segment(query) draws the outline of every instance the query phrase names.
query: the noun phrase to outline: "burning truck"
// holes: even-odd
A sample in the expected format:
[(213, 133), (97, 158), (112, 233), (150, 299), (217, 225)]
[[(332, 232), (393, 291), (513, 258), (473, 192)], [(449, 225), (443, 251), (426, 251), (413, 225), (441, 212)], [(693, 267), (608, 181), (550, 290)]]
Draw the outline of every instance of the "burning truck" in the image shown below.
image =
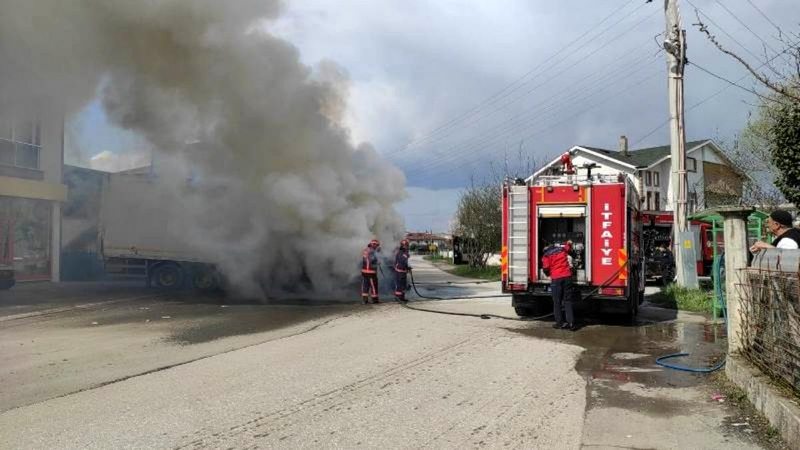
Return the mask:
[(512, 295), (512, 304), (518, 316), (532, 316), (550, 306), (550, 280), (541, 267), (543, 252), (548, 245), (573, 241), (573, 299), (579, 298), (608, 309), (622, 310), (632, 318), (636, 315), (644, 296), (644, 268), (642, 246), (642, 220), (637, 193), (632, 181), (624, 174), (592, 173), (593, 165), (577, 168), (573, 166), (568, 154), (562, 158), (563, 166), (559, 174), (533, 176), (525, 180), (518, 179), (505, 181), (502, 192), (502, 291)]

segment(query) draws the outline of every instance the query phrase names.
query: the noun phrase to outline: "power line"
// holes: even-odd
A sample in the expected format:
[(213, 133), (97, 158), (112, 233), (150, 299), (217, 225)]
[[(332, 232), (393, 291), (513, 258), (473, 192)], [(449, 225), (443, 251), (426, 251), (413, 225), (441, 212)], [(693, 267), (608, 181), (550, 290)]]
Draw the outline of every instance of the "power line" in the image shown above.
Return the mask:
[(783, 32), (780, 27), (774, 22), (755, 4), (750, 0), (746, 0), (756, 11), (774, 27), (775, 27), (781, 36)]
[[(524, 124), (515, 125), (509, 122), (517, 120), (521, 120), (522, 117), (535, 110), (535, 108), (530, 108), (519, 115), (514, 117), (509, 121), (499, 124), (489, 129), (488, 131), (499, 131), (499, 133), (493, 137), (500, 137), (519, 128), (519, 126)], [(444, 150), (444, 153), (438, 152), (439, 153), (436, 158), (437, 160), (446, 159), (448, 155), (463, 149), (462, 144), (456, 144)], [(624, 32), (616, 36), (610, 41), (608, 43), (612, 42), (622, 37), (643, 23), (659, 11), (653, 11), (655, 12)], [(600, 47), (582, 59), (577, 61), (573, 64), (563, 69), (555, 75), (559, 75), (586, 60), (586, 58), (595, 54), (604, 47)], [(591, 74), (576, 82), (580, 82), (592, 76), (597, 76), (597, 74)], [(553, 99), (558, 97), (558, 93), (545, 100)], [(564, 90), (575, 90), (576, 86), (573, 86)], [(622, 56), (629, 54), (631, 51), (626, 51)], [(630, 70), (622, 67), (621, 71)], [(652, 58), (656, 55), (649, 55), (649, 58)], [(541, 105), (536, 106), (540, 107)]]
[[(533, 137), (541, 134), (567, 121), (584, 114), (608, 102), (613, 99), (619, 98), (621, 94), (630, 93), (632, 87), (636, 87), (653, 78), (663, 71), (659, 69), (651, 73), (634, 83), (629, 85), (624, 85), (622, 89), (616, 91), (597, 102), (588, 106), (584, 105), (575, 113), (565, 117), (555, 122), (550, 123), (546, 127), (538, 129), (522, 137), (523, 140), (527, 140)], [(439, 174), (449, 173), (455, 170), (463, 168), (467, 165), (474, 164), (475, 161), (465, 160), (458, 164), (447, 169)], [(430, 173), (430, 171), (422, 171), (422, 173)]]
[[(441, 131), (449, 128), (466, 118), (470, 117), (483, 108), (505, 98), (532, 80), (524, 81), (535, 72), (544, 67), (549, 62), (556, 58), (566, 50), (581, 40), (620, 11), (632, 3), (637, 0), (629, 0), (621, 6), (616, 9), (591, 28), (547, 58), (538, 65), (513, 82), (491, 95), (469, 110), (441, 125), (421, 137), (416, 138), (397, 151), (404, 150), (427, 140)], [(643, 6), (643, 3), (622, 19), (622, 20)], [(611, 25), (616, 25), (618, 21)], [(608, 28), (601, 33), (602, 35)]]
[(693, 7), (699, 14), (703, 16), (714, 26), (718, 29), (730, 39), (735, 43), (758, 61), (763, 62), (759, 56), (754, 54), (749, 48), (745, 46), (729, 33), (725, 29), (719, 25), (707, 14), (702, 10), (695, 5), (691, 0), (687, 0), (687, 3)]
[[(490, 144), (496, 144), (499, 139), (508, 138), (517, 133), (540, 123), (537, 119), (554, 115), (556, 111), (569, 108), (577, 103), (583, 103), (614, 86), (603, 81), (607, 79), (617, 79), (622, 71), (627, 77), (619, 78), (620, 82), (632, 76), (648, 66), (642, 66), (634, 69), (623, 67), (618, 67), (587, 86), (571, 85), (560, 92), (555, 93), (551, 98), (559, 100), (541, 105), (524, 112), (519, 116), (513, 118), (514, 122), (509, 121), (482, 133), (485, 135), (466, 144), (462, 143), (456, 144), (441, 152), (433, 160), (427, 159), (429, 169), (443, 163), (447, 163), (452, 156), (463, 157), (465, 153), (472, 153)], [(570, 95), (560, 96), (565, 91), (573, 91)], [(647, 59), (654, 59), (655, 55), (648, 55)], [(601, 86), (598, 88), (594, 88), (595, 83)]]
[[(716, 92), (692, 105), (686, 109), (687, 112), (692, 110), (711, 100), (735, 84), (729, 84)], [(647, 138), (669, 123), (669, 119), (667, 119), (631, 145), (634, 146)], [(771, 61), (788, 52), (792, 46), (797, 44), (793, 43), (789, 47), (778, 54), (774, 55), (760, 66), (754, 70), (759, 70), (770, 63)], [(751, 74), (746, 74), (735, 81), (738, 83), (749, 77)]]
[(699, 65), (695, 63), (689, 63), (690, 66), (693, 66), (713, 77), (725, 82), (740, 89), (755, 95), (764, 100), (771, 101), (778, 103), (783, 103), (779, 101), (769, 97), (763, 95), (752, 89), (750, 89), (740, 85), (736, 82), (730, 80), (712, 72)]
[[(608, 67), (612, 70), (604, 75), (600, 73), (590, 73), (582, 78), (573, 82), (565, 88), (544, 99), (536, 105), (523, 111), (517, 115), (488, 129), (480, 130), (480, 133), (496, 133), (489, 137), (500, 137), (512, 132), (524, 123), (515, 124), (524, 120), (529, 120), (553, 108), (566, 103), (570, 100), (570, 95), (565, 98), (561, 95), (566, 92), (571, 92), (573, 97), (581, 96), (584, 91), (593, 92), (594, 86), (603, 84), (606, 80), (615, 78), (622, 73), (632, 74), (631, 68), (642, 62), (655, 58), (655, 55), (646, 54), (644, 58), (636, 58), (627, 65), (623, 64)], [(442, 159), (454, 151), (463, 150), (463, 144), (459, 143), (450, 146), (442, 151), (435, 152), (435, 159)], [(592, 81), (589, 85), (583, 86), (579, 85), (588, 79)], [(555, 104), (547, 103), (551, 101), (559, 100)], [(632, 52), (626, 51), (623, 56)]]
[(777, 51), (756, 33), (744, 22), (726, 6), (718, 0), (714, 0), (718, 4), (746, 29), (764, 44), (770, 50), (774, 53), (778, 53)]
[[(484, 136), (465, 145), (461, 144), (454, 145), (432, 160), (428, 160), (427, 170), (433, 169), (450, 161), (453, 155), (462, 159), (467, 154), (473, 154), (489, 145), (496, 145), (497, 141), (505, 137), (510, 139), (511, 135), (525, 132), (534, 126), (540, 125), (544, 118), (557, 116), (559, 110), (567, 111), (574, 105), (581, 105), (615, 86), (607, 83), (603, 83), (604, 79), (617, 79), (620, 72), (625, 72), (625, 77), (619, 78), (619, 82), (624, 82), (626, 78), (630, 78), (649, 66), (644, 65), (632, 70), (630, 67), (622, 67), (622, 70), (613, 71), (595, 82), (602, 86), (597, 89), (572, 85), (564, 90), (573, 90), (572, 94), (562, 98), (560, 92), (553, 95), (560, 100), (547, 105), (542, 109), (536, 110), (535, 114), (527, 116), (526, 120), (515, 123), (509, 123), (502, 127), (493, 129), (496, 133)], [(655, 54), (648, 57), (655, 60)]]

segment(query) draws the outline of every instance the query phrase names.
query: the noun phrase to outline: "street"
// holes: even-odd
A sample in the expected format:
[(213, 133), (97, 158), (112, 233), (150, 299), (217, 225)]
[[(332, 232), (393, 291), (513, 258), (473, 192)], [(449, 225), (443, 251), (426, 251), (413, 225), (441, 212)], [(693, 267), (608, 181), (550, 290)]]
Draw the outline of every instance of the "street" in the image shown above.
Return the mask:
[[(653, 363), (658, 356), (683, 350), (693, 353), (686, 364), (706, 366), (721, 357), (724, 326), (709, 326), (703, 318), (644, 305), (637, 326), (627, 326), (611, 317), (592, 318), (576, 333), (551, 329), (551, 321), (514, 321), (436, 314), (412, 310), (395, 303), (363, 306), (353, 300), (291, 304), (236, 302), (209, 295), (149, 291), (135, 285), (111, 284), (103, 287), (26, 285), (0, 295), (0, 448), (427, 448), (500, 447), (525, 448), (765, 448), (758, 434), (739, 424), (746, 421), (733, 406), (711, 399), (716, 389), (706, 376), (663, 369)], [(498, 283), (467, 284), (420, 259), (412, 261), (422, 295), (466, 297), (499, 294)], [(410, 303), (441, 311), (494, 314), (515, 317), (507, 297)]]

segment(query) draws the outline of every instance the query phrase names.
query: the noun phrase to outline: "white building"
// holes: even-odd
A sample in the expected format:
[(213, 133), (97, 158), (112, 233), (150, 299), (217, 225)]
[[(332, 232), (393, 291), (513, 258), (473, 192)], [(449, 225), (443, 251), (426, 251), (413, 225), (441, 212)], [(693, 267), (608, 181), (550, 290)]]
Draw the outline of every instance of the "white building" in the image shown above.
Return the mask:
[[(620, 139), (620, 150), (611, 150), (582, 145), (574, 146), (569, 150), (574, 166), (584, 174), (586, 165), (593, 164), (597, 166), (591, 169), (593, 174), (610, 174), (625, 173), (633, 180), (640, 194), (643, 209), (653, 211), (673, 211), (671, 181), (670, 145), (628, 150), (627, 139), (623, 135)], [(710, 139), (686, 142), (687, 160), (688, 196), (690, 212), (722, 204), (736, 203), (741, 198), (743, 182), (746, 176), (733, 167), (729, 160), (718, 146)], [(559, 157), (532, 175), (531, 179), (540, 176), (560, 173), (561, 165)]]
[(59, 114), (44, 114), (34, 119), (24, 118), (0, 110), (0, 241), (6, 244), (8, 250), (2, 253), (4, 260), (0, 264), (13, 264), (17, 281), (47, 280), (60, 281), (61, 202), (66, 201), (67, 189), (62, 180), (64, 142), (63, 117)]

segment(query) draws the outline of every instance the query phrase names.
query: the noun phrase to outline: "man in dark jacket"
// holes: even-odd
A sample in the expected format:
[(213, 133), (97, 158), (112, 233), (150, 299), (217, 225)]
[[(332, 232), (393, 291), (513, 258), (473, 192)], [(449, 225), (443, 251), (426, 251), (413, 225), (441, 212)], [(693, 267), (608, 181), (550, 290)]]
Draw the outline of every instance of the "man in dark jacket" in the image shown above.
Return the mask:
[[(562, 329), (576, 330), (571, 296), (572, 286), (572, 270), (569, 253), (571, 250), (571, 241), (567, 241), (563, 246), (559, 245), (551, 245), (544, 250), (542, 261), (542, 268), (545, 274), (551, 278), (551, 289), (554, 307), (554, 314), (555, 322), (553, 328)], [(564, 322), (562, 312), (563, 307), (566, 318), (566, 322)]]
[(766, 226), (769, 232), (777, 237), (769, 244), (761, 241), (757, 242), (751, 247), (750, 251), (754, 253), (766, 248), (793, 249), (800, 249), (800, 230), (792, 226), (792, 218), (789, 212), (782, 210), (774, 210), (766, 220)]
[(361, 291), (363, 304), (368, 304), (370, 297), (373, 303), (380, 303), (378, 292), (378, 277), (379, 263), (377, 253), (380, 247), (379, 241), (373, 239), (364, 250), (362, 254), (361, 275), (362, 273), (362, 287)]
[(409, 265), (409, 241), (404, 239), (400, 242), (400, 246), (395, 255), (395, 262), (394, 266), (395, 276), (395, 288), (394, 295), (398, 301), (405, 302), (405, 295), (407, 288), (407, 275), (411, 268)]

